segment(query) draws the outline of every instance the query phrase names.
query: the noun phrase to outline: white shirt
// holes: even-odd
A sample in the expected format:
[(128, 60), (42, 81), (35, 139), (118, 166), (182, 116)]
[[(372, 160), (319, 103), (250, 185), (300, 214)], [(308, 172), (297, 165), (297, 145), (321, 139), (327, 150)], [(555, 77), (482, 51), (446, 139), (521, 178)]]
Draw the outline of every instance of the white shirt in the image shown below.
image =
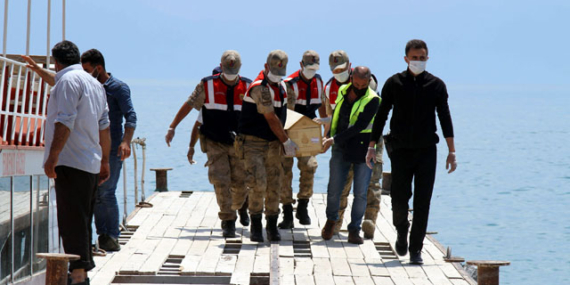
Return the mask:
[(80, 64), (76, 64), (67, 67), (56, 74), (55, 79), (56, 85), (52, 88), (47, 110), (44, 163), (47, 160), (53, 139), (55, 127), (55, 123), (61, 123), (70, 129), (70, 134), (59, 156), (57, 166), (67, 166), (91, 173), (96, 174), (100, 172), (102, 150), (99, 144), (99, 131), (109, 127), (108, 109), (106, 99), (106, 94), (103, 86), (89, 74), (85, 72)]

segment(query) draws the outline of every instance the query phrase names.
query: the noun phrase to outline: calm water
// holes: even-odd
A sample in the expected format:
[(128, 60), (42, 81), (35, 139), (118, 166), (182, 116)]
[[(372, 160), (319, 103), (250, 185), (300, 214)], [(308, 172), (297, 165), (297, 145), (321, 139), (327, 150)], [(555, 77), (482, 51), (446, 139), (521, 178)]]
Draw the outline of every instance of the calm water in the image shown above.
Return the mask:
[[(454, 122), (459, 169), (453, 174), (447, 175), (444, 163), (447, 152), (445, 144), (439, 144), (438, 170), (428, 231), (438, 231), (436, 238), (446, 246), (452, 246), (453, 254), (467, 259), (508, 260), (512, 265), (501, 269), (501, 284), (570, 284), (570, 153), (568, 145), (570, 141), (570, 92), (559, 88), (539, 88), (471, 87), (449, 86), (451, 110)], [(179, 127), (171, 148), (166, 147), (164, 136), (172, 118), (193, 88), (194, 84), (174, 82), (163, 84), (152, 82), (130, 82), (139, 119), (136, 136), (147, 137), (147, 168), (160, 167), (174, 167), (169, 174), (169, 189), (177, 190), (212, 191), (204, 164), (207, 158), (200, 152), (194, 158), (199, 163), (189, 166), (186, 155), (190, 134), (197, 112), (193, 111)], [(329, 153), (318, 156), (319, 166), (315, 179), (315, 192), (327, 192)], [(147, 170), (146, 196), (151, 195), (155, 187), (154, 173)], [(132, 159), (129, 163), (130, 183), (132, 190)], [(384, 169), (389, 171), (390, 165), (387, 159)], [(118, 189), (122, 200), (122, 180)]]

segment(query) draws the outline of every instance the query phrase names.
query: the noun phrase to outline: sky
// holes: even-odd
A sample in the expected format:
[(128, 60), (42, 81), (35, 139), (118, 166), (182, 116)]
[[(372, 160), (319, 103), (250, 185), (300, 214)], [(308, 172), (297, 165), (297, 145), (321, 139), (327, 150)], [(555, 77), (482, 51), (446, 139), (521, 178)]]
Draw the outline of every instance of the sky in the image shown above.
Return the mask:
[[(569, 33), (570, 21), (570, 0), (529, 1), (525, 0), (489, 0), (467, 1), (460, 0), (344, 1), (332, 0), (322, 1), (292, 0), (285, 2), (255, 0), (251, 1), (128, 0), (110, 1), (67, 0), (66, 9), (66, 38), (76, 43), (82, 52), (91, 48), (98, 48), (105, 56), (108, 70), (121, 79), (142, 84), (156, 84), (185, 85), (208, 75), (213, 67), (219, 64), (221, 55), (225, 50), (232, 49), (239, 51), (242, 57), (242, 75), (253, 79), (263, 67), (268, 53), (275, 49), (283, 49), (289, 56), (288, 74), (297, 71), (304, 50), (315, 49), (321, 56), (321, 68), (319, 72), (326, 81), (332, 76), (328, 64), (328, 56), (333, 50), (342, 49), (347, 52), (353, 65), (369, 66), (381, 82), (393, 74), (405, 70), (404, 49), (407, 40), (418, 38), (427, 41), (430, 58), (426, 69), (441, 78), (450, 86), (498, 86), (504, 88), (551, 88), (566, 89), (570, 67), (564, 53), (570, 43)], [(25, 53), (26, 15), (27, 0), (11, 0), (9, 6), (7, 52), (12, 53)], [(46, 1), (32, 0), (31, 54), (45, 55), (47, 50), (46, 41)], [(61, 0), (52, 0), (51, 46), (62, 39), (61, 28)]]

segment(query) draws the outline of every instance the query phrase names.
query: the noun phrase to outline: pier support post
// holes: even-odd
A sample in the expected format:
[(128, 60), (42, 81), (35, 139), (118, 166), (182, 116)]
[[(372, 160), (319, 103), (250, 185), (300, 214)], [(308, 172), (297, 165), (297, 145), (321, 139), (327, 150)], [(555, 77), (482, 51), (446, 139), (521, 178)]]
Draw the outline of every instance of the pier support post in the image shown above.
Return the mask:
[(79, 260), (81, 256), (72, 254), (50, 253), (37, 253), (36, 256), (47, 260), (47, 264), (45, 284), (48, 285), (67, 285), (68, 279), (68, 262), (71, 260)]
[(173, 169), (171, 168), (152, 168), (149, 170), (157, 172), (156, 173), (156, 187), (155, 191), (161, 192), (165, 192), (168, 191), (167, 184), (167, 171), (169, 171)]
[(386, 195), (390, 193), (391, 189), (392, 178), (391, 177), (391, 172), (383, 172), (382, 175), (382, 194), (384, 194)]
[(473, 261), (467, 261), (467, 264), (477, 266), (477, 281), (478, 285), (499, 285), (499, 266), (506, 266), (511, 264), (507, 261), (491, 261), (475, 260)]

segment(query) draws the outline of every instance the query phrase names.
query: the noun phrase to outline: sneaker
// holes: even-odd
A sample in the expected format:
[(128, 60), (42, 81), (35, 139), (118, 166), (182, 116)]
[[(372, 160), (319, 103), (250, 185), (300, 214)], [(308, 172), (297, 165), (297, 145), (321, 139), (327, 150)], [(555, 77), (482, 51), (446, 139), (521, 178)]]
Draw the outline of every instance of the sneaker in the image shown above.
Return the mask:
[(116, 239), (106, 234), (103, 234), (98, 237), (99, 248), (104, 250), (108, 252), (111, 251), (119, 251), (121, 247), (118, 241), (118, 239)]

